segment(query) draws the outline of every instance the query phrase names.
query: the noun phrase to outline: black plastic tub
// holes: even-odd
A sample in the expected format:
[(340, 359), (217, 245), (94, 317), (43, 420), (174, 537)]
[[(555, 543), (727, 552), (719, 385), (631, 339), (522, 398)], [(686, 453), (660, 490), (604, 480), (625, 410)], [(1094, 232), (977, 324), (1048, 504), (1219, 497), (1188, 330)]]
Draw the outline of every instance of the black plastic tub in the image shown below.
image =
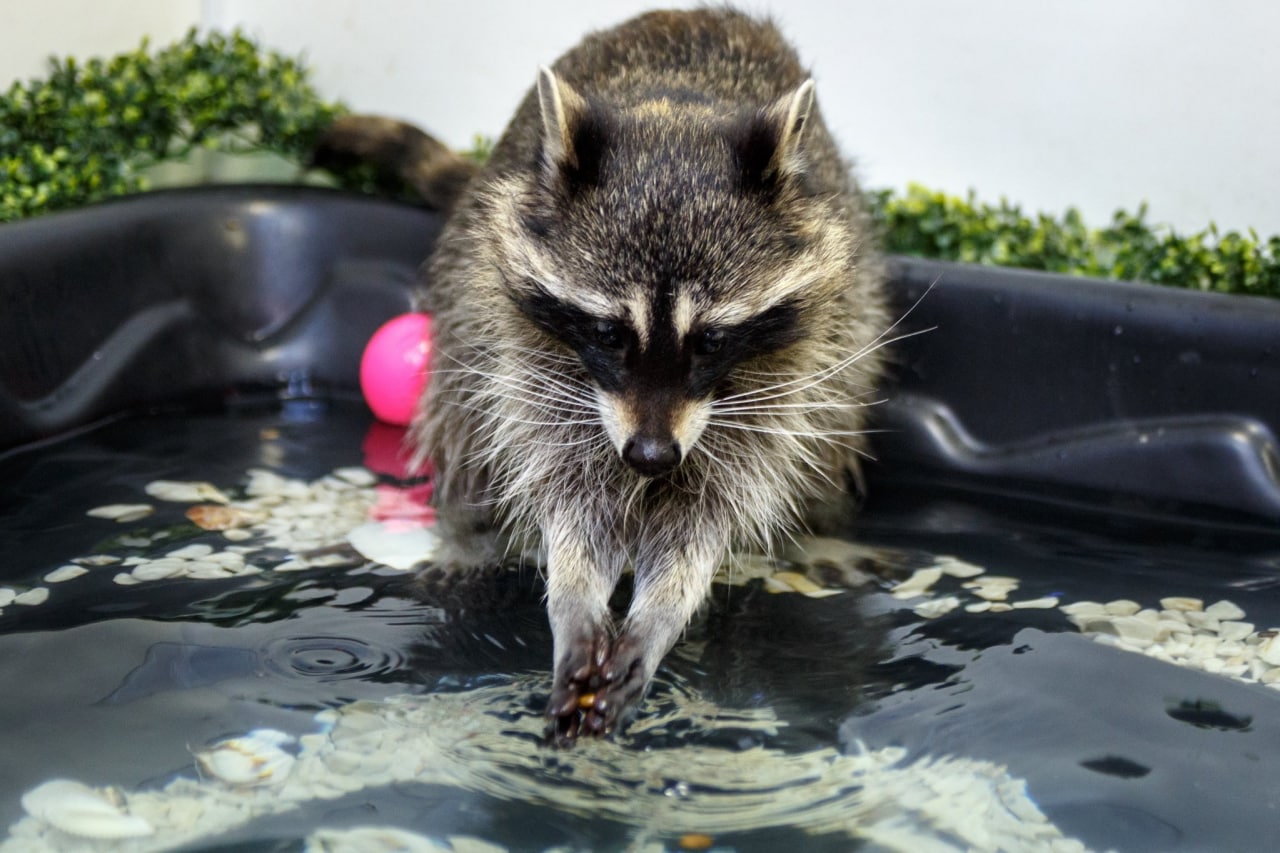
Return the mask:
[[(868, 504), (848, 534), (730, 576), (661, 671), (638, 725), (616, 742), (548, 752), (536, 738), (551, 648), (536, 569), (517, 565), (480, 595), (460, 599), (350, 550), (354, 528), (423, 495), (424, 483), (394, 466), (398, 435), (374, 424), (357, 395), (360, 350), (378, 324), (403, 310), (441, 223), (435, 213), (315, 188), (226, 187), (150, 194), (0, 228), (0, 676), (0, 816), (14, 849), (296, 849), (325, 832), (399, 828), (398, 843), (462, 844), (465, 836), (510, 849), (850, 849), (1249, 849), (1280, 825), (1280, 787), (1266, 757), (1279, 751), (1280, 585), (1280, 303), (901, 258), (890, 265), (901, 315), (893, 378), (878, 415)], [(852, 561), (878, 578), (858, 591), (814, 590)], [(229, 507), (256, 517), (212, 527), (195, 520)], [(156, 483), (203, 484), (201, 494), (177, 498)]]

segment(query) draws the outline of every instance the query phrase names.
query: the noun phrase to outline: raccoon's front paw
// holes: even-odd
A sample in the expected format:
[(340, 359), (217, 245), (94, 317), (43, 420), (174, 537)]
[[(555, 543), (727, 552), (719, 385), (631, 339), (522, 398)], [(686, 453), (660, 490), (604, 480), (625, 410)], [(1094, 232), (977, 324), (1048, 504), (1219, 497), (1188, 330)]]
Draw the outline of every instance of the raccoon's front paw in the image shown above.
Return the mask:
[(630, 635), (624, 634), (615, 641), (600, 669), (604, 684), (596, 693), (593, 709), (601, 719), (601, 731), (606, 734), (614, 731), (623, 717), (642, 697), (649, 682), (649, 672), (645, 665), (644, 646)]
[(546, 740), (551, 745), (561, 747), (570, 746), (579, 735), (600, 736), (607, 733), (604, 709), (600, 704), (599, 690), (604, 684), (602, 666), (609, 655), (610, 639), (608, 632), (598, 627), (583, 632), (573, 642), (556, 667), (553, 687), (547, 709)]

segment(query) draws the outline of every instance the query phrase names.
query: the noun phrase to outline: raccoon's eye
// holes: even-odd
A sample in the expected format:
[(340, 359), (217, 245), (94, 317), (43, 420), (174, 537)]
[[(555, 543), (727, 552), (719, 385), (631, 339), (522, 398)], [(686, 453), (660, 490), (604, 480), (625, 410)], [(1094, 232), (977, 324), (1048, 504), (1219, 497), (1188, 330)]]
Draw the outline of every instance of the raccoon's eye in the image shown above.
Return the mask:
[(715, 328), (708, 328), (696, 335), (693, 343), (695, 352), (699, 355), (710, 355), (720, 351), (725, 341), (725, 333), (723, 329)]
[(620, 323), (610, 320), (596, 320), (593, 331), (594, 342), (602, 348), (612, 350), (622, 349), (625, 345), (626, 341), (625, 333)]

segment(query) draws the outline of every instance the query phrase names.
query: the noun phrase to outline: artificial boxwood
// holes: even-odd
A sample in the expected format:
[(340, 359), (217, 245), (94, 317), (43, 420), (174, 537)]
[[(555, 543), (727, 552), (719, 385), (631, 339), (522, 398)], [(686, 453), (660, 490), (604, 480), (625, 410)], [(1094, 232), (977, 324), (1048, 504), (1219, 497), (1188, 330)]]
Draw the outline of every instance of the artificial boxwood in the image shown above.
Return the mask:
[[(200, 35), (194, 29), (175, 44), (153, 52), (146, 41), (136, 50), (105, 60), (51, 59), (46, 79), (14, 83), (0, 99), (0, 223), (147, 189), (157, 165), (183, 161), (197, 151), (210, 150), (227, 154), (270, 153), (293, 165), (290, 175), (300, 175), (317, 138), (346, 107), (323, 99), (313, 89), (302, 61), (262, 49), (242, 33)], [(1280, 235), (1262, 239), (1256, 233), (1220, 232), (1213, 226), (1188, 236), (1148, 223), (1145, 205), (1134, 214), (1119, 210), (1105, 228), (1090, 228), (1073, 208), (1061, 216), (1027, 213), (1005, 201), (993, 205), (912, 185), (903, 192), (883, 190), (869, 194), (885, 251), (922, 257), (1152, 282), (1222, 292), (1280, 296)], [(357, 171), (329, 177), (337, 185), (370, 192), (375, 184), (372, 173)], [(481, 140), (475, 151), (482, 157), (487, 147)]]

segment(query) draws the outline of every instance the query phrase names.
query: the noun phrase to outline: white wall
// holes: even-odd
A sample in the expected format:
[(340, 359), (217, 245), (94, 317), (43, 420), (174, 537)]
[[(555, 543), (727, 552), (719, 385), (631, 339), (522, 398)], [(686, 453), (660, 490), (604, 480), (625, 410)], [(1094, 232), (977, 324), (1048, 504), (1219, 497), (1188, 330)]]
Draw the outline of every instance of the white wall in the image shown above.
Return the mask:
[(182, 37), (191, 26), (199, 24), (202, 12), (202, 0), (0, 0), (0, 87), (7, 89), (11, 81), (44, 77), (49, 55), (77, 57), (108, 56), (136, 49), (144, 36), (150, 36), (154, 45), (162, 45)]
[[(815, 71), (825, 114), (869, 186), (901, 187), (912, 180), (960, 194), (972, 187), (988, 201), (1004, 196), (1033, 210), (1059, 211), (1073, 203), (1098, 225), (1118, 206), (1132, 208), (1147, 199), (1154, 219), (1190, 231), (1216, 220), (1220, 226), (1280, 234), (1280, 204), (1273, 197), (1280, 171), (1280, 6), (1268, 0), (1073, 0), (1067, 4), (1016, 0), (853, 0), (746, 0), (745, 8), (773, 13)], [(194, 17), (213, 28), (242, 27), (274, 49), (306, 53), (321, 91), (358, 109), (413, 119), (454, 145), (466, 146), (476, 132), (496, 135), (541, 63), (550, 61), (587, 29), (604, 26), (650, 5), (637, 0), (444, 2), (440, 0), (203, 0)], [(109, 51), (133, 45), (148, 30), (159, 40), (184, 28), (173, 21), (197, 0), (4, 0), (42, 25), (0, 29), (0, 81), (12, 76), (12, 41), (27, 53)]]

